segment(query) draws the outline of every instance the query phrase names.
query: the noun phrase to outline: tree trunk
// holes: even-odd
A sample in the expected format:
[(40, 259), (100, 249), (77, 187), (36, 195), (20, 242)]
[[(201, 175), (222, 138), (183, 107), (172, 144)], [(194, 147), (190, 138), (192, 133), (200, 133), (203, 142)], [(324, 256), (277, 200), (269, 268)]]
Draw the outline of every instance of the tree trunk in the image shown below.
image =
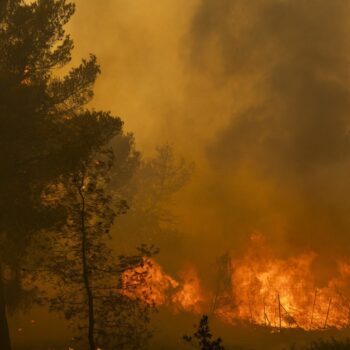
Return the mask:
[(1, 271), (1, 266), (0, 268), (0, 349), (3, 350), (12, 350), (11, 346), (9, 330), (7, 318), (6, 307), (5, 297), (4, 290), (4, 286), (3, 279)]
[[(90, 273), (87, 258), (87, 240), (85, 222), (85, 197), (82, 189), (84, 181), (78, 189), (81, 200), (81, 211), (80, 215), (81, 223), (81, 251), (83, 274), (83, 278), (85, 290), (87, 295), (88, 307), (88, 332), (89, 350), (96, 350), (95, 338), (94, 333), (95, 324), (94, 307), (94, 300), (93, 295), (90, 284)], [(83, 176), (82, 180), (85, 178)]]

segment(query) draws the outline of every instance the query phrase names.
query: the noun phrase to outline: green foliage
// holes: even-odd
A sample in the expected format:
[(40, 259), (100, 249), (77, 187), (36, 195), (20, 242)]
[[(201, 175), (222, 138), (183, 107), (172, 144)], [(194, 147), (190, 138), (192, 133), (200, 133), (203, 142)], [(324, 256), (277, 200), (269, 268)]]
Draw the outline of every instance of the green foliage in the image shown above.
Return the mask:
[(204, 350), (224, 350), (224, 347), (221, 345), (223, 341), (219, 338), (212, 340), (213, 335), (211, 334), (209, 326), (208, 316), (203, 315), (200, 321), (197, 331), (191, 336), (186, 335), (182, 338), (187, 342), (196, 345), (199, 349)]

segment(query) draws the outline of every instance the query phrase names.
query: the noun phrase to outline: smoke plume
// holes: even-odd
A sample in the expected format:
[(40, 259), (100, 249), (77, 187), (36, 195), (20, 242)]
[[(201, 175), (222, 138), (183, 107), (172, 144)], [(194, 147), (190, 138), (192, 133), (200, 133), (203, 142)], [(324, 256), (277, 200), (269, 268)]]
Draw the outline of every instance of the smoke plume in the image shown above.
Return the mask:
[(97, 88), (96, 106), (111, 109), (125, 120), (128, 129), (135, 132), (137, 143), (146, 154), (157, 145), (169, 140), (176, 150), (197, 163), (196, 170), (190, 185), (177, 196), (174, 209), (180, 219), (181, 229), (192, 239), (191, 244), (201, 244), (200, 252), (210, 250), (213, 256), (241, 245), (253, 230), (270, 236), (278, 251), (313, 250), (323, 253), (345, 254), (348, 250), (350, 222), (350, 183), (348, 176), (350, 165), (349, 115), (350, 110), (348, 25), (349, 4), (346, 0), (319, 1), (266, 0), (253, 1), (237, 0), (207, 0), (147, 2), (139, 0), (131, 2), (118, 1), (104, 1), (103, 7), (98, 1), (78, 2), (78, 13), (71, 29), (77, 43), (77, 57), (91, 51), (99, 57), (103, 73)]

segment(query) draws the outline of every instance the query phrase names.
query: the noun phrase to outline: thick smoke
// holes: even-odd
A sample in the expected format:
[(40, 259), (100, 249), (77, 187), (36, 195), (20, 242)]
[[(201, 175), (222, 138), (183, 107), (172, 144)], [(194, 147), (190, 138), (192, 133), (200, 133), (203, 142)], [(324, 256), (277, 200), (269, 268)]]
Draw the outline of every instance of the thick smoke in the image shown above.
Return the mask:
[(87, 2), (80, 0), (71, 30), (77, 44), (76, 57), (92, 52), (96, 53), (102, 66), (102, 75), (97, 85), (95, 106), (110, 109), (125, 120), (127, 129), (135, 132), (136, 142), (142, 151), (150, 151), (157, 145), (169, 140), (178, 151), (197, 163), (191, 185), (179, 195), (174, 206), (183, 230), (202, 248), (195, 250), (201, 260), (203, 255), (215, 257), (228, 249), (239, 248), (253, 230), (268, 235), (281, 253), (312, 249), (322, 252), (347, 253), (350, 227), (350, 161), (349, 118), (350, 106), (349, 83), (349, 2), (345, 0), (261, 0), (257, 1), (235, 0), (205, 0), (150, 2), (136, 0), (132, 2), (107, 0), (102, 6), (97, 0)]
[(232, 219), (228, 222), (232, 233), (251, 226), (280, 238), (290, 248), (295, 245), (301, 249), (342, 250), (350, 240), (349, 202), (350, 186), (349, 178), (350, 156), (349, 120), (350, 112), (348, 22), (350, 4), (346, 1), (296, 1), (280, 0), (246, 1), (242, 0), (228, 1), (203, 0), (194, 17), (191, 30), (191, 64), (213, 82), (213, 86), (224, 86), (232, 90), (232, 99), (239, 108), (232, 113), (228, 126), (219, 131), (214, 141), (207, 146), (207, 156), (215, 170), (218, 187), (226, 189), (228, 205), (232, 205)]
[[(169, 141), (177, 151), (197, 164), (191, 183), (173, 202), (174, 211), (187, 240), (188, 252), (179, 251), (179, 243), (171, 241), (161, 254), (173, 256), (177, 269), (184, 262), (190, 261), (205, 269), (205, 276), (217, 256), (229, 250), (241, 250), (253, 230), (269, 236), (276, 252), (284, 256), (307, 250), (316, 250), (320, 255), (319, 264), (315, 267), (324, 284), (333, 272), (334, 261), (331, 257), (350, 254), (350, 90), (349, 0), (103, 0), (77, 0), (77, 13), (69, 27), (76, 45), (74, 61), (95, 52), (102, 67), (102, 74), (97, 83), (94, 108), (111, 110), (125, 121), (126, 129), (134, 132), (138, 148), (147, 155), (159, 144)], [(166, 319), (160, 326), (173, 329), (173, 323)], [(38, 328), (37, 337), (42, 340), (42, 330)], [(56, 336), (58, 326), (53, 328), (47, 321)]]

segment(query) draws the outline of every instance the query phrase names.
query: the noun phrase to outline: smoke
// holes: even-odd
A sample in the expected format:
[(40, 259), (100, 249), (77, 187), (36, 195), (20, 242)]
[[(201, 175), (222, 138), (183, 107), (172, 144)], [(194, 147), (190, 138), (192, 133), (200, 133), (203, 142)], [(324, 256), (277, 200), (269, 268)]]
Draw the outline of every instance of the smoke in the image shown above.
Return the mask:
[(76, 0), (77, 10), (68, 29), (72, 33), (76, 46), (74, 58), (78, 60), (81, 56), (85, 56), (91, 52), (96, 54), (102, 69), (102, 74), (95, 89), (96, 95), (93, 103), (95, 108), (110, 109), (116, 114), (121, 116), (125, 122), (126, 129), (135, 133), (138, 146), (147, 154), (151, 153), (157, 144), (168, 141), (174, 141), (173, 134), (178, 134), (182, 121), (177, 116), (181, 108), (184, 89), (183, 85), (180, 47), (182, 38), (186, 33), (191, 17), (191, 1), (179, 0), (151, 1), (137, 0), (133, 1), (117, 0), (106, 0), (102, 2), (97, 0)]
[[(349, 131), (350, 103), (349, 0), (165, 0), (159, 1), (131, 0), (76, 0), (77, 12), (68, 28), (75, 42), (74, 64), (91, 52), (96, 54), (103, 72), (97, 83), (93, 107), (110, 111), (124, 119), (126, 130), (134, 132), (137, 146), (144, 156), (152, 155), (156, 145), (169, 141), (177, 152), (197, 164), (191, 183), (179, 193), (172, 203), (173, 211), (186, 240), (187, 251), (172, 240), (160, 253), (174, 259), (174, 271), (183, 267), (182, 263), (189, 261), (202, 268), (206, 276), (211, 274), (216, 257), (228, 251), (238, 252), (244, 249), (251, 232), (258, 231), (266, 235), (276, 254), (286, 255), (314, 250), (321, 256), (313, 267), (319, 286), (330, 280), (336, 268), (333, 256), (349, 255), (350, 239), (350, 147)], [(159, 323), (163, 328), (175, 329), (167, 314)], [(244, 343), (257, 338), (256, 329), (253, 336), (243, 329)], [(179, 327), (191, 321), (186, 314)], [(223, 336), (226, 340), (232, 332), (231, 327)], [(36, 337), (42, 338), (42, 330)]]
[(148, 2), (142, 1), (105, 0), (102, 6), (97, 0), (81, 1), (77, 2), (77, 14), (70, 29), (77, 44), (76, 57), (92, 52), (96, 53), (102, 66), (102, 75), (97, 86), (94, 107), (112, 110), (125, 120), (127, 129), (134, 132), (138, 146), (146, 154), (151, 153), (155, 145), (168, 141), (174, 145), (175, 149), (197, 163), (192, 183), (177, 196), (174, 206), (181, 228), (192, 240), (190, 244), (199, 244), (198, 259), (202, 260), (203, 251), (214, 257), (228, 249), (240, 247), (252, 231), (259, 231), (269, 236), (279, 252), (314, 249), (320, 252), (347, 253), (350, 227), (350, 182), (348, 178), (350, 166), (349, 114), (350, 110), (348, 25), (349, 2), (342, 0), (293, 1), (289, 0), (205, 0)]
[(348, 178), (349, 164), (349, 114), (350, 110), (348, 29), (349, 5), (347, 1), (287, 1), (269, 0), (256, 2), (203, 0), (193, 20), (191, 34), (191, 59), (194, 66), (207, 73), (216, 85), (238, 85), (243, 81), (249, 81), (249, 94), (245, 89), (237, 93), (232, 92), (232, 97), (240, 108), (232, 114), (228, 126), (219, 131), (214, 141), (207, 146), (207, 155), (219, 178), (227, 177), (220, 185), (227, 188), (232, 202), (243, 199), (236, 215), (244, 218), (248, 212), (249, 224), (275, 235), (286, 242), (302, 249), (337, 250), (349, 241), (347, 233), (349, 229), (349, 203), (347, 199), (350, 190)]

